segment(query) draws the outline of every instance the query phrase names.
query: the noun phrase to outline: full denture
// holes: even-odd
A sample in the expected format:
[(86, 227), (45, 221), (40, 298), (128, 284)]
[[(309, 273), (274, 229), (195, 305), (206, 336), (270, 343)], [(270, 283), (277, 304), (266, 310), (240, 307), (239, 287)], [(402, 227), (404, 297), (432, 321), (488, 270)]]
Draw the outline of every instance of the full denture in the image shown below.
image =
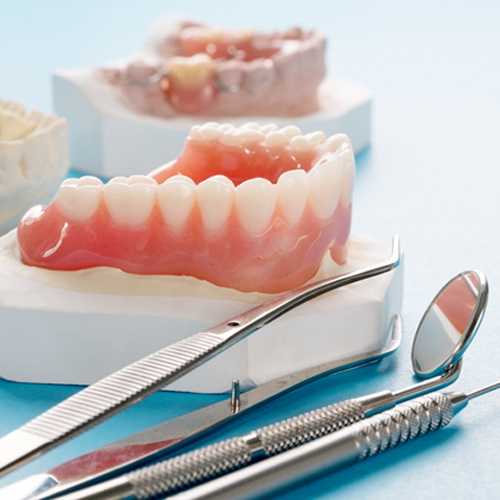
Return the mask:
[(33, 207), (24, 217), (18, 228), (19, 247), (25, 264), (59, 270), (72, 270), (109, 265), (136, 274), (187, 275), (246, 292), (254, 291), (276, 293), (299, 286), (315, 275), (327, 251), (339, 265), (345, 261), (350, 224), (354, 169), (354, 159), (349, 140), (343, 133), (327, 138), (320, 132), (303, 135), (297, 127), (292, 126), (279, 130), (276, 126), (251, 123), (239, 127), (210, 123), (192, 128), (182, 153), (178, 158), (147, 176), (117, 177), (105, 184), (93, 176), (64, 181), (55, 200), (48, 206)]
[(298, 28), (293, 28), (281, 33), (260, 33), (254, 30), (242, 29), (224, 30), (197, 23), (185, 21), (168, 23), (150, 44), (147, 57), (136, 58), (123, 68), (100, 68), (97, 73), (102, 80), (111, 85), (122, 102), (129, 108), (138, 113), (167, 118), (180, 114), (193, 114), (217, 116), (243, 116), (247, 115), (276, 116), (297, 116), (313, 112), (319, 108), (317, 91), (326, 74), (324, 59), (326, 44), (325, 36), (317, 31), (306, 32)]

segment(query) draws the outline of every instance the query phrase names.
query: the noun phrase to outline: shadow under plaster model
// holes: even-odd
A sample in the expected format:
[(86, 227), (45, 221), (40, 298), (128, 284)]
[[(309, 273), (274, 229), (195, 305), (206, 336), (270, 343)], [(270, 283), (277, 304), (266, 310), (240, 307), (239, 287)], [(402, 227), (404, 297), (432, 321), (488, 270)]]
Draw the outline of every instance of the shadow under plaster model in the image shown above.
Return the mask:
[(18, 244), (25, 264), (56, 270), (73, 270), (101, 266), (112, 266), (130, 273), (143, 274), (189, 275), (221, 286), (248, 292), (277, 293), (297, 287), (315, 275), (327, 250), (338, 264), (345, 263), (351, 216), (351, 202), (355, 170), (353, 153), (348, 137), (341, 133), (328, 138), (321, 132), (303, 135), (297, 126), (289, 126), (279, 130), (277, 126), (249, 123), (239, 128), (212, 122), (192, 128), (180, 156), (147, 176), (115, 177), (105, 185), (98, 179), (90, 176), (63, 181), (55, 200), (48, 206), (36, 206), (27, 212), (18, 227)]

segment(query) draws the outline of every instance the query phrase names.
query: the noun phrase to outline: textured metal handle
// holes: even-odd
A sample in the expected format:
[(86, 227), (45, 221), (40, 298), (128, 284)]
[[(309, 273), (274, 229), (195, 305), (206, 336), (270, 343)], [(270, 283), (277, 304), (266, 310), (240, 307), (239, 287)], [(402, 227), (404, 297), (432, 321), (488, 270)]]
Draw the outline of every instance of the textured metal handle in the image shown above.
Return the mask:
[(363, 407), (355, 400), (349, 400), (328, 406), (257, 430), (246, 435), (217, 443), (132, 472), (127, 475), (127, 480), (132, 486), (136, 498), (145, 499), (174, 492), (246, 466), (261, 455), (272, 456), (338, 430), (361, 420), (364, 416)]
[(452, 404), (448, 396), (440, 393), (436, 393), (399, 405), (393, 409), (356, 424), (352, 427), (360, 452), (359, 457), (360, 461), (430, 432), (445, 426), (452, 420), (453, 414)]
[(218, 351), (227, 340), (226, 335), (219, 335), (208, 332), (202, 332), (156, 352), (118, 371), (70, 397), (6, 436), (0, 440), (0, 474), (5, 473), (23, 463), (52, 448), (120, 411), (134, 404), (190, 370)]

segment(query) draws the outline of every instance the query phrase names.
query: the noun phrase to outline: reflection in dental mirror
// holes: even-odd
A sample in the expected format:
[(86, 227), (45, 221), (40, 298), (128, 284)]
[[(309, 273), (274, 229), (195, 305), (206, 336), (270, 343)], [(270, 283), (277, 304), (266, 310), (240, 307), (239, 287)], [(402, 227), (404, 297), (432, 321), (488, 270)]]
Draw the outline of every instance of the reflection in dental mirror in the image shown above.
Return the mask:
[(460, 358), (464, 350), (472, 339), (482, 318), (487, 299), (487, 285), (485, 277), (479, 271), (466, 271), (449, 281), (441, 290), (431, 303), (420, 323), (413, 343), (412, 356), (413, 365), (417, 374), (422, 377), (427, 377), (442, 373)]

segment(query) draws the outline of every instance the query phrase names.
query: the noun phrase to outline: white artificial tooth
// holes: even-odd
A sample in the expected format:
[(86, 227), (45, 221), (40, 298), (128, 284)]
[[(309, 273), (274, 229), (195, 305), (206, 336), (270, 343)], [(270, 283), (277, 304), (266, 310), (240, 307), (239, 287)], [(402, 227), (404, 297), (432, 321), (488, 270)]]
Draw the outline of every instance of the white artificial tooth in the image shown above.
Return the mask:
[(260, 126), (258, 123), (254, 122), (249, 122), (244, 124), (240, 127), (240, 131), (241, 129), (246, 130), (253, 130), (260, 131)]
[(60, 187), (58, 192), (57, 199), (58, 205), (61, 212), (66, 218), (72, 221), (81, 221), (86, 220), (93, 216), (97, 210), (101, 199), (102, 187), (102, 182), (98, 179), (91, 177), (81, 179), (69, 179), (63, 182)]
[(104, 198), (108, 209), (111, 216), (115, 222), (121, 225), (132, 226), (136, 226), (145, 222), (150, 215), (156, 198), (156, 186), (144, 183), (130, 185), (124, 182), (119, 182), (113, 179), (115, 182), (110, 182), (104, 186)]
[(200, 127), (198, 134), (200, 140), (205, 141), (209, 141), (221, 138), (223, 134), (218, 125), (219, 124), (211, 123), (205, 124)]
[(288, 224), (292, 225), (298, 222), (302, 216), (307, 202), (309, 187), (309, 177), (306, 171), (299, 169), (282, 173), (277, 182), (277, 196), (282, 215), (284, 219)]
[(341, 166), (342, 176), (342, 186), (340, 196), (340, 202), (342, 206), (349, 206), (352, 200), (355, 178), (355, 160), (353, 152), (350, 148), (346, 148), (337, 155), (337, 160)]
[(198, 203), (200, 210), (203, 223), (206, 229), (213, 231), (221, 228), (226, 222), (232, 210), (234, 197), (234, 184), (227, 178), (223, 176), (214, 176), (198, 184), (196, 191)]
[(325, 144), (330, 152), (334, 152), (338, 150), (342, 145), (346, 145), (350, 149), (352, 150), (351, 143), (349, 137), (345, 134), (336, 134), (326, 139)]
[(236, 127), (232, 124), (223, 124), (219, 126), (219, 129), (224, 133), (230, 130), (236, 130)]
[(260, 132), (266, 135), (272, 132), (274, 132), (278, 130), (278, 126), (276, 124), (270, 123), (271, 124), (267, 124), (260, 127)]
[(192, 210), (196, 197), (196, 188), (194, 182), (190, 179), (179, 174), (168, 179), (158, 187), (158, 191), (157, 195), (160, 208), (167, 224), (175, 228), (178, 228), (184, 225)]
[(63, 182), (64, 185), (67, 181), (70, 181), (75, 180), (78, 186), (94, 186), (101, 187), (103, 186), (103, 182), (98, 178), (94, 176), (83, 176), (77, 179), (67, 179), (69, 180)]
[(312, 142), (303, 136), (296, 136), (290, 139), (289, 148), (293, 151), (299, 151), (303, 152), (310, 151), (317, 145), (313, 142)]
[(123, 176), (116, 176), (109, 180), (107, 184), (116, 184), (114, 183), (123, 184), (127, 184), (128, 186), (128, 178)]
[(261, 132), (252, 130), (240, 130), (236, 131), (230, 130), (224, 133), (221, 139), (224, 145), (232, 146), (245, 145), (253, 142), (262, 141), (265, 136)]
[(342, 172), (341, 167), (337, 159), (331, 159), (321, 164), (317, 165), (308, 173), (309, 177), (309, 204), (315, 215), (320, 219), (327, 219), (333, 214), (339, 202), (341, 187), (341, 180)]
[(21, 161), (23, 168), (23, 174), (26, 178), (33, 179), (39, 179), (43, 176), (48, 160), (49, 145), (48, 144), (48, 135), (45, 133), (37, 132), (30, 135), (24, 140), (23, 153)]
[(18, 140), (16, 141), (0, 142), (0, 184), (6, 184), (16, 177), (23, 152), (23, 141)]
[(199, 132), (199, 131), (201, 127), (198, 125), (193, 125), (195, 126), (191, 127), (188, 137), (192, 139), (198, 140), (200, 139)]
[(255, 178), (246, 181), (239, 185), (235, 191), (235, 205), (239, 220), (243, 228), (251, 234), (259, 234), (264, 232), (269, 226), (275, 210), (276, 202), (276, 187), (268, 180), (260, 178)]
[(152, 178), (144, 175), (133, 175), (129, 177), (128, 181), (129, 185), (136, 184), (145, 184), (153, 186), (157, 186), (157, 182)]
[(202, 124), (202, 127), (206, 127), (219, 128), (220, 126), (221, 125), (217, 122), (214, 121), (210, 122), (204, 122), (206, 123)]
[(299, 127), (298, 127), (294, 125), (290, 125), (285, 127), (279, 130), (283, 133), (290, 139), (296, 136), (302, 135), (302, 132)]
[(316, 144), (321, 144), (325, 142), (326, 138), (326, 137), (323, 131), (315, 131), (317, 132), (310, 133), (305, 135), (304, 137), (310, 141)]
[(289, 137), (282, 132), (278, 131), (275, 131), (268, 134), (265, 138), (263, 142), (266, 147), (278, 147), (284, 145), (288, 145), (290, 141)]

